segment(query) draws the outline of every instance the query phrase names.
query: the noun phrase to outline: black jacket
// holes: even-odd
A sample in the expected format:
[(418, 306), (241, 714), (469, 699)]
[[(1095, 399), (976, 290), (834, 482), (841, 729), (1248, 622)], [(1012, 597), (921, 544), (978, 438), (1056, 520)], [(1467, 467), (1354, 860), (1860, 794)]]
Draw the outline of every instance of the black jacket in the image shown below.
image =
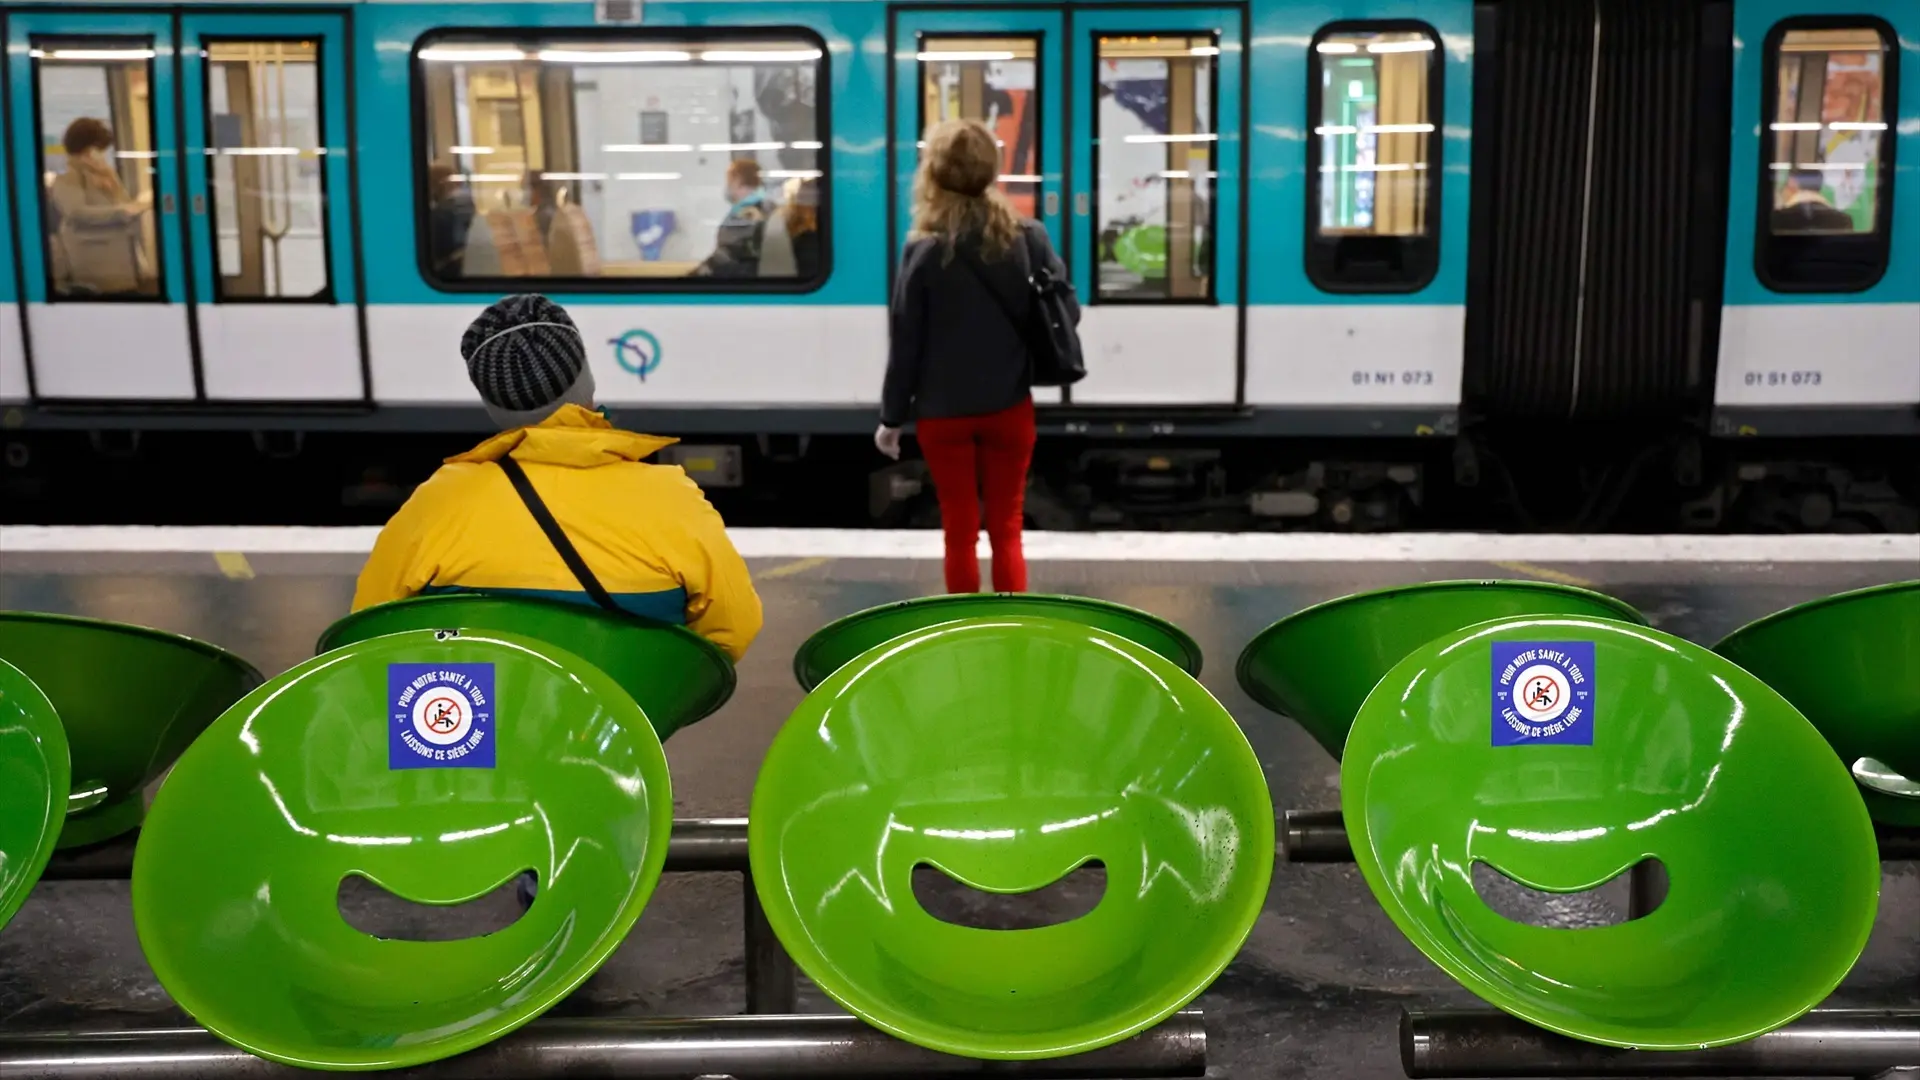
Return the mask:
[[(1026, 345), (1003, 311), (961, 259), (979, 259), (977, 239), (962, 238), (959, 251), (948, 261), (943, 241), (934, 237), (910, 241), (903, 254), (890, 309), (890, 355), (883, 388), (881, 419), (886, 426), (901, 427), (908, 419), (985, 415), (1018, 405), (1030, 393), (1030, 360)], [(1013, 312), (1024, 319), (1032, 301), (1027, 282), (1029, 259), (1024, 242), (1000, 259), (977, 264)], [(1029, 220), (1024, 226), (1062, 281), (1067, 273), (1041, 225)]]

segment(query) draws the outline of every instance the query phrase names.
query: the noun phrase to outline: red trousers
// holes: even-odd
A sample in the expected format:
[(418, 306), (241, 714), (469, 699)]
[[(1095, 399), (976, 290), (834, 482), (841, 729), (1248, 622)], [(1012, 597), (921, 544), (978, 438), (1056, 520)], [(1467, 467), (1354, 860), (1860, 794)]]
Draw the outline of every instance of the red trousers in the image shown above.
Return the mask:
[(916, 436), (932, 476), (941, 513), (945, 545), (945, 584), (950, 593), (980, 592), (980, 575), (975, 546), (984, 519), (992, 551), (992, 582), (995, 592), (1024, 592), (1028, 583), (1021, 539), (1026, 478), (1036, 437), (1034, 405), (1030, 399), (1006, 410), (979, 416), (919, 419)]

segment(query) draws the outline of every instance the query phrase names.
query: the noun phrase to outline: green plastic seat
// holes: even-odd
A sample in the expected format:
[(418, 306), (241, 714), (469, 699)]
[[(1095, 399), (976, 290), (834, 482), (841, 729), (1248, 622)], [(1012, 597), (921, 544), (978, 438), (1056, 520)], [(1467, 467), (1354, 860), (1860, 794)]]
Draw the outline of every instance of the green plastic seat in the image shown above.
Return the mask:
[[(534, 1018), (579, 985), (612, 953), (638, 917), (662, 872), (673, 805), (665, 755), (645, 715), (616, 681), (576, 656), (524, 635), (411, 631), (344, 646), (298, 665), (251, 694), (222, 716), (183, 756), (158, 794), (136, 850), (131, 891), (136, 929), (150, 967), (177, 1003), (216, 1035), (257, 1055), (292, 1065), (333, 1069), (395, 1068), (429, 1062), (480, 1046)], [(385, 940), (351, 928), (337, 907), (341, 882), (356, 874), (415, 904), (456, 905), (487, 895), (529, 869), (538, 874), (538, 895), (517, 922), (484, 936), (435, 941)]]
[[(1341, 766), (1342, 811), (1360, 870), (1391, 918), (1423, 953), (1485, 1001), (1546, 1029), (1609, 1046), (1678, 1051), (1737, 1043), (1789, 1022), (1828, 996), (1861, 954), (1873, 923), (1881, 877), (1872, 825), (1846, 774), (1807, 719), (1759, 679), (1706, 648), (1655, 630), (1613, 620), (1525, 617), (1478, 624), (1419, 647), (1386, 674), (1358, 712)], [(1658, 860), (1670, 879), (1667, 895), (1649, 914), (1613, 925), (1573, 929), (1530, 925), (1499, 914), (1477, 895), (1471, 869), (1480, 863), (1535, 891), (1569, 893), (1596, 888), (1649, 859)]]
[(1565, 615), (1607, 618), (1645, 624), (1644, 616), (1628, 604), (1593, 591), (1545, 582), (1508, 580), (1473, 581), (1463, 580), (1400, 586), (1355, 594), (1311, 606), (1269, 625), (1242, 650), (1235, 673), (1240, 686), (1257, 704), (1293, 719), (1338, 760), (1355, 713), (1380, 678), (1412, 650), (1446, 633), (1484, 620), (1521, 615)]
[(1751, 623), (1722, 640), (1714, 649), (1760, 678), (1788, 699), (1818, 728), (1856, 778), (1871, 815), (1894, 825), (1920, 826), (1920, 579), (1853, 591), (1798, 605)]
[(1158, 653), (1195, 677), (1201, 672), (1202, 651), (1190, 636), (1168, 621), (1131, 607), (1088, 597), (1021, 593), (940, 594), (882, 605), (849, 615), (826, 625), (809, 637), (794, 654), (794, 674), (803, 689), (810, 691), (846, 663), (882, 642), (925, 627), (958, 619), (1007, 616), (1029, 616), (1060, 619), (1109, 630)]
[(221, 712), (264, 680), (252, 665), (223, 649), (191, 638), (142, 627), (69, 616), (15, 611), (0, 613), (0, 657), (25, 673), (54, 704), (65, 731), (71, 758), (71, 788), (59, 849), (102, 842), (139, 826), (145, 810), (145, 790)]
[(645, 711), (661, 740), (717, 711), (731, 697), (736, 685), (735, 667), (725, 651), (684, 627), (613, 614), (582, 604), (496, 594), (474, 593), (418, 597), (370, 607), (340, 619), (323, 634), (315, 649), (319, 653), (384, 634), (421, 629), (487, 630), (521, 634), (553, 644), (581, 658), (613, 677)]
[[(1062, 620), (1023, 616), (970, 618), (911, 631), (855, 658), (809, 694), (778, 733), (762, 765), (748, 817), (753, 881), (774, 930), (804, 972), (846, 1009), (899, 1038), (951, 1054), (994, 1059), (1034, 1059), (1084, 1052), (1151, 1027), (1196, 997), (1233, 958), (1263, 907), (1274, 859), (1272, 806), (1260, 764), (1231, 716), (1198, 682), (1160, 654), (1110, 630)], [(1091, 912), (1067, 921), (1025, 929), (983, 929), (935, 919), (914, 898), (912, 871), (924, 864), (981, 893), (1014, 894), (1042, 889), (1095, 860), (1105, 866), (1105, 888)]]
[(39, 688), (15, 667), (0, 660), (0, 928), (4, 928), (38, 880), (52, 854), (62, 825), (69, 793), (69, 751), (56, 710)]

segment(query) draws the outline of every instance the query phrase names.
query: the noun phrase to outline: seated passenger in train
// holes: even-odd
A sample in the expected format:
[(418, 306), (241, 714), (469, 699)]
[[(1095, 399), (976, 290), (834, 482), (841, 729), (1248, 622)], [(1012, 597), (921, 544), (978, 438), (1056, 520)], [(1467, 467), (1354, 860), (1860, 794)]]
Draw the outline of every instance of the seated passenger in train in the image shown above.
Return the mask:
[(730, 161), (725, 174), (724, 193), (731, 207), (717, 230), (714, 251), (695, 269), (695, 275), (728, 278), (758, 276), (768, 215), (760, 164), (750, 157)]
[[(680, 467), (648, 464), (643, 459), (676, 440), (619, 430), (594, 405), (594, 384), (581, 333), (563, 308), (540, 295), (523, 294), (505, 298), (486, 309), (470, 326), (460, 344), (472, 381), (502, 433), (449, 460), (422, 484), (384, 527), (359, 578), (353, 609), (416, 595), (464, 591), (501, 592), (594, 604), (594, 582), (618, 607), (634, 615), (690, 627), (739, 660), (762, 625), (762, 607), (745, 565), (728, 537), (721, 517)], [(576, 576), (502, 462), (519, 465), (537, 502), (544, 505), (588, 572)]]
[(465, 184), (457, 180), (455, 167), (450, 162), (438, 161), (428, 166), (429, 200), (428, 215), (429, 255), (435, 275), (448, 279), (457, 279), (463, 275), (463, 260), (469, 232), (476, 214), (475, 203)]
[(1771, 231), (1776, 234), (1809, 233), (1852, 233), (1856, 227), (1853, 218), (1845, 212), (1833, 206), (1824, 193), (1825, 179), (1818, 170), (1795, 170), (1789, 173), (1776, 195), (1776, 205), (1770, 216)]

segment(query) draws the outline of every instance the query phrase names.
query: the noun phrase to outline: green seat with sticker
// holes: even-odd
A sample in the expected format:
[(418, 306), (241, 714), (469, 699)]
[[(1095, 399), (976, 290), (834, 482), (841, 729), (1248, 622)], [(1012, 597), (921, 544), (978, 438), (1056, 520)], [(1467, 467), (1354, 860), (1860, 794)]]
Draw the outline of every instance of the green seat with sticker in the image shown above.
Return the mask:
[(1818, 728), (1854, 776), (1872, 816), (1893, 825), (1920, 826), (1920, 579), (1847, 592), (1795, 606), (1749, 624), (1721, 641), (1715, 650), (1760, 677), (1800, 709)]
[(1488, 619), (1520, 615), (1583, 615), (1645, 623), (1644, 617), (1629, 604), (1589, 590), (1545, 582), (1506, 580), (1461, 580), (1400, 586), (1350, 595), (1308, 607), (1268, 626), (1242, 650), (1235, 673), (1240, 686), (1256, 703), (1294, 720), (1338, 760), (1355, 713), (1382, 675), (1414, 649), (1443, 634)]
[[(1704, 647), (1628, 622), (1577, 617), (1518, 617), (1459, 628), (1413, 650), (1381, 679), (1357, 713), (1341, 764), (1342, 810), (1359, 868), (1392, 920), (1424, 954), (1484, 1000), (1538, 1026), (1592, 1042), (1659, 1051), (1733, 1044), (1781, 1026), (1827, 997), (1861, 954), (1874, 920), (1880, 877), (1873, 827), (1847, 773), (1806, 718), (1760, 679)], [(1573, 929), (1534, 925), (1500, 914), (1480, 896), (1472, 872), (1481, 865), (1533, 890), (1565, 894), (1597, 888), (1650, 859), (1665, 869), (1669, 891), (1652, 912), (1612, 925)]]
[(203, 641), (143, 627), (64, 615), (13, 611), (0, 612), (0, 658), (18, 668), (41, 689), (59, 714), (71, 755), (71, 790), (58, 847), (68, 848), (101, 842), (138, 827), (145, 810), (145, 790), (224, 709), (263, 681), (260, 672), (239, 657)]
[(803, 689), (813, 689), (844, 664), (884, 641), (936, 624), (966, 618), (1030, 616), (1061, 619), (1108, 630), (1156, 652), (1195, 677), (1200, 673), (1203, 655), (1191, 636), (1164, 619), (1125, 605), (1081, 596), (1015, 593), (939, 594), (877, 606), (840, 618), (816, 631), (795, 651), (793, 673)]
[(54, 850), (61, 829), (69, 793), (69, 750), (55, 707), (31, 680), (10, 664), (0, 660), (0, 928), (4, 928), (38, 880)]
[(736, 683), (735, 667), (725, 651), (688, 629), (569, 602), (478, 592), (417, 597), (370, 607), (340, 619), (323, 634), (315, 649), (319, 653), (384, 634), (421, 629), (491, 630), (525, 635), (553, 644), (585, 660), (614, 678), (643, 709), (663, 741), (675, 732), (714, 713), (730, 698)]
[[(1274, 853), (1272, 805), (1259, 762), (1231, 716), (1178, 664), (1116, 631), (1061, 618), (989, 614), (933, 624), (886, 640), (833, 671), (788, 718), (764, 759), (748, 817), (753, 881), (771, 925), (803, 971), (840, 1005), (900, 1039), (976, 1058), (1029, 1059), (1071, 1054), (1115, 1042), (1159, 1022), (1202, 992), (1235, 955), (1265, 903)], [(1057, 886), (1091, 862), (1105, 868), (1091, 911), (1051, 923), (992, 929), (928, 910), (915, 891), (915, 870), (942, 875), (977, 900)]]
[[(135, 925), (146, 957), (165, 989), (196, 1020), (227, 1041), (276, 1062), (328, 1069), (396, 1068), (430, 1062), (480, 1046), (534, 1018), (578, 986), (611, 954), (640, 914), (663, 869), (673, 805), (664, 753), (648, 719), (618, 682), (585, 661), (542, 640), (507, 633), (407, 631), (341, 646), (276, 677), (223, 714), (182, 757), (155, 800), (135, 854), (132, 889)], [(360, 877), (404, 901), (443, 907), (452, 940), (392, 940), (355, 929), (340, 911), (342, 885)], [(512, 925), (476, 937), (458, 932), (467, 916), (452, 907), (488, 895), (529, 871), (538, 876), (538, 896)]]

